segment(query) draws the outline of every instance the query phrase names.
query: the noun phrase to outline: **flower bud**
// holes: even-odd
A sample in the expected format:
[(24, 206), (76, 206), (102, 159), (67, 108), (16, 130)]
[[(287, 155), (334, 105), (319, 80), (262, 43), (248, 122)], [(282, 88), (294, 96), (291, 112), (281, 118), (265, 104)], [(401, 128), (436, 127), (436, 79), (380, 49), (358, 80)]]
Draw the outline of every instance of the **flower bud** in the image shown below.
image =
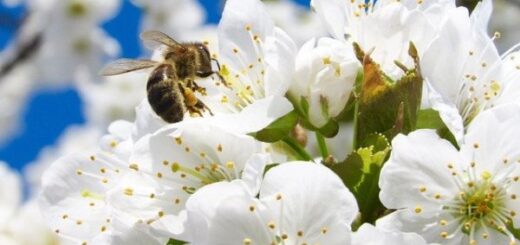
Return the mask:
[(344, 42), (328, 38), (322, 38), (318, 40), (313, 39), (304, 44), (297, 55), (295, 65), (295, 76), (294, 83), (291, 85), (289, 93), (302, 108), (307, 109), (306, 106), (301, 106), (304, 99), (308, 105), (308, 110), (304, 112), (308, 115), (309, 122), (315, 127), (319, 128), (325, 126), (330, 119), (336, 117), (344, 109), (354, 85), (356, 77), (361, 66), (354, 54), (352, 47)]

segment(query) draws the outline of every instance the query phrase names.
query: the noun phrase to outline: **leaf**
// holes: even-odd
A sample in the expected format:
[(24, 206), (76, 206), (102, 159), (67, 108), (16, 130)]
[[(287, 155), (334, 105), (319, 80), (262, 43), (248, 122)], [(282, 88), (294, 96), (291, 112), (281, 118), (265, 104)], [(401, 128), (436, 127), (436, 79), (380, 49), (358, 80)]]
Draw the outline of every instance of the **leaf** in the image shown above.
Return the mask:
[(449, 141), (450, 143), (458, 149), (460, 149), (459, 145), (458, 145), (457, 141), (449, 129), (445, 126), (437, 130), (437, 134), (442, 138)]
[(182, 245), (187, 244), (189, 243), (173, 239), (171, 239), (165, 244), (168, 245)]
[(441, 118), (440, 118), (439, 114), (436, 110), (430, 109), (426, 109), (424, 110), (420, 110), (418, 114), (418, 116), (416, 128), (419, 129), (439, 129), (445, 127), (445, 125)]
[(353, 152), (342, 162), (334, 165), (330, 167), (332, 171), (336, 173), (342, 180), (345, 185), (352, 191), (358, 186), (362, 179), (363, 175), (363, 160), (357, 152)]
[(386, 160), (390, 151), (391, 147), (389, 142), (385, 136), (381, 134), (373, 134), (368, 136), (362, 144), (364, 147), (359, 148), (348, 156), (346, 160), (330, 167), (342, 180), (345, 185), (349, 188), (356, 198), (360, 209), (362, 222), (368, 222), (373, 223), (385, 210), (379, 199), (379, 189), (378, 184), (380, 171), (383, 164)]
[(289, 133), (294, 127), (298, 121), (298, 114), (295, 110), (289, 113), (278, 119), (269, 125), (265, 128), (251, 135), (257, 139), (257, 140), (270, 143), (278, 141), (286, 137)]

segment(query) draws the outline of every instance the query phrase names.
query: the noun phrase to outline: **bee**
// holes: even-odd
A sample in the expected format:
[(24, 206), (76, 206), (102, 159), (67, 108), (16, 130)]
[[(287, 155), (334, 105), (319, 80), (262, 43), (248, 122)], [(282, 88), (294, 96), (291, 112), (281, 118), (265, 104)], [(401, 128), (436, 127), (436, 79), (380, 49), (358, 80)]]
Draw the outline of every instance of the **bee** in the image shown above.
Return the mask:
[(198, 42), (188, 43), (179, 43), (167, 35), (159, 31), (147, 31), (140, 34), (140, 38), (146, 43), (151, 44), (150, 48), (154, 49), (161, 48), (163, 61), (121, 59), (109, 64), (101, 70), (101, 75), (108, 76), (116, 75), (143, 69), (154, 68), (150, 74), (147, 83), (147, 98), (153, 110), (166, 122), (173, 123), (181, 121), (187, 111), (192, 115), (197, 115), (202, 116), (203, 112), (208, 111), (211, 116), (213, 114), (210, 109), (200, 100), (195, 95), (195, 91), (205, 95), (205, 88), (199, 86), (195, 81), (196, 78), (205, 78), (215, 74), (219, 77), (223, 85), (227, 86), (225, 81), (218, 71), (214, 71), (212, 67), (212, 60), (216, 62), (219, 71), (220, 67), (217, 60), (211, 57), (209, 50), (204, 44)]

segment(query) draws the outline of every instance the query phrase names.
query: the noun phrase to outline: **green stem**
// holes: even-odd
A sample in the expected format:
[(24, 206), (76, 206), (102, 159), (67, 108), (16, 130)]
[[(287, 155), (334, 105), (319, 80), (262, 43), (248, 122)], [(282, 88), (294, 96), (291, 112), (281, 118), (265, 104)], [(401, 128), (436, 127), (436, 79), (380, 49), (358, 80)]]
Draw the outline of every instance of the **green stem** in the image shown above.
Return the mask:
[(354, 111), (353, 122), (353, 140), (352, 149), (354, 149), (354, 150), (358, 148), (358, 144), (357, 140), (358, 134), (358, 122), (359, 104), (359, 100), (360, 99), (356, 98)]
[(329, 152), (327, 146), (327, 145), (323, 136), (319, 132), (315, 132), (316, 138), (319, 148), (321, 155), (323, 160), (327, 159), (328, 155), (329, 157)]
[(309, 161), (313, 160), (309, 153), (294, 139), (290, 137), (285, 137), (282, 141), (292, 148), (298, 155), (301, 161), (302, 160)]

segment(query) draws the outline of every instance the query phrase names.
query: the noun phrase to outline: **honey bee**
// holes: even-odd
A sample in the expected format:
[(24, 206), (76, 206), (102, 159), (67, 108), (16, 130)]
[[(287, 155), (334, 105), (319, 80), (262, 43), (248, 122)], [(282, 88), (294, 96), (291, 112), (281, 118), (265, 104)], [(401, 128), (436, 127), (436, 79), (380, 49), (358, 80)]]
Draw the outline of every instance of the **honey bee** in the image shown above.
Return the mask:
[[(164, 33), (157, 31), (148, 31), (141, 33), (140, 37), (145, 43), (152, 44), (151, 48), (156, 49), (160, 47), (162, 52), (163, 61), (121, 59), (109, 64), (101, 71), (101, 75), (108, 76), (116, 75), (143, 69), (154, 68), (150, 74), (147, 83), (147, 97), (150, 105), (157, 115), (167, 122), (172, 123), (178, 122), (182, 120), (186, 111), (193, 115), (197, 115), (202, 116), (202, 112), (208, 111), (211, 116), (213, 114), (210, 109), (200, 100), (195, 96), (195, 92), (205, 94), (205, 88), (199, 86), (195, 81), (196, 78), (204, 78), (216, 74), (225, 86), (227, 86), (226, 82), (218, 72), (212, 69), (212, 62), (216, 60), (212, 58), (208, 49), (204, 44), (196, 42), (190, 43), (179, 43)], [(217, 68), (221, 69), (217, 60)]]

